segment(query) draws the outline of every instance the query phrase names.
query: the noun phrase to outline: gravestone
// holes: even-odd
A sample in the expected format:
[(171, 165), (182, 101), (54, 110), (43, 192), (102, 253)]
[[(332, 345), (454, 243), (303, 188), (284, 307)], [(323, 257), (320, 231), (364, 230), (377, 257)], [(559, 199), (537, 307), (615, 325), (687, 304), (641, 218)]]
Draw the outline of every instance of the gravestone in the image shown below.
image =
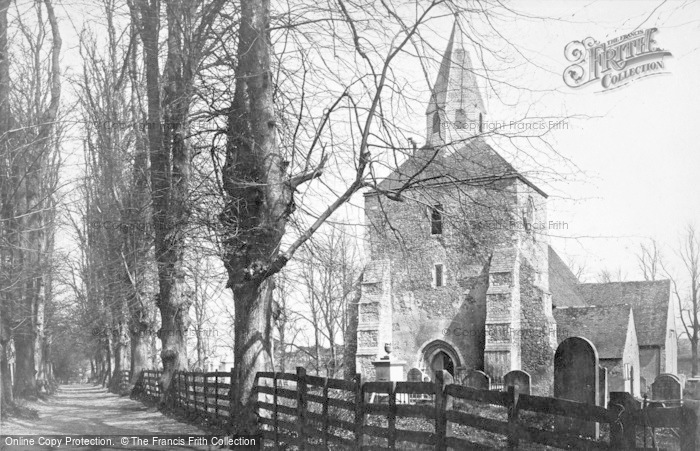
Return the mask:
[(467, 387), (484, 390), (490, 390), (490, 380), (489, 376), (482, 371), (477, 370), (469, 371), (463, 380), (462, 384)]
[[(407, 382), (423, 382), (424, 374), (419, 368), (413, 368), (408, 371), (406, 378)], [(418, 394), (408, 394), (408, 399), (409, 403), (412, 403), (422, 399), (422, 395)]]
[[(598, 352), (590, 341), (581, 337), (570, 337), (560, 343), (555, 353), (554, 362), (554, 397), (593, 405), (597, 405), (600, 401), (599, 386), (600, 388)], [(589, 436), (597, 439), (599, 435), (599, 426), (597, 422), (584, 421), (566, 417), (560, 417), (557, 422), (558, 429), (571, 433)]]
[(407, 376), (407, 382), (422, 382), (423, 380), (423, 373), (420, 369), (416, 368), (413, 368), (408, 371)]
[(686, 384), (684, 388), (683, 397), (686, 398), (690, 398), (696, 400), (700, 400), (700, 378), (695, 377), (691, 377), (687, 379)]
[(520, 370), (513, 370), (504, 375), (504, 391), (507, 391), (509, 386), (513, 386), (516, 392), (522, 394), (530, 395), (531, 393), (530, 387), (531, 381), (531, 377), (527, 372)]
[(608, 383), (607, 368), (600, 366), (599, 369), (599, 396), (600, 396), (598, 405), (607, 408), (608, 403), (609, 399), (609, 390)]
[(468, 372), (468, 370), (465, 366), (461, 365), (462, 366), (458, 366), (455, 368), (454, 379), (456, 381), (463, 381), (466, 376)]
[(663, 373), (658, 375), (652, 385), (652, 400), (659, 401), (664, 401), (666, 405), (672, 404), (680, 405), (682, 398), (681, 382), (678, 376), (673, 374)]

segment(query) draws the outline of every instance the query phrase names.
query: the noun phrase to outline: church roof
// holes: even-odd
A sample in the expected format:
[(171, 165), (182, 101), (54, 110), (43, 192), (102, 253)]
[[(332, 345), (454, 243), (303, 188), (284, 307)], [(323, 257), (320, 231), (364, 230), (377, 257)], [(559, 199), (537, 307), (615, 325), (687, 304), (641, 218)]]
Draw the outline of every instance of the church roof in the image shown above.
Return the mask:
[(590, 305), (628, 304), (632, 306), (634, 313), (636, 327), (638, 336), (639, 346), (663, 346), (665, 342), (667, 320), (670, 298), (670, 280), (659, 280), (657, 281), (615, 282), (607, 283), (586, 283), (578, 285), (577, 290), (580, 296)]
[(557, 336), (558, 342), (573, 336), (580, 336), (588, 339), (595, 345), (600, 359), (621, 359), (623, 356), (630, 317), (633, 313), (630, 305), (624, 304), (617, 305), (606, 305), (579, 307), (567, 307), (553, 309), (553, 315), (557, 324)]
[(478, 85), (477, 80), (470, 57), (464, 46), (463, 39), (463, 32), (460, 27), (458, 21), (455, 21), (438, 73), (427, 110), (427, 115), (439, 109), (444, 109), (448, 99), (448, 94), (452, 96), (457, 95), (459, 107), (465, 110), (486, 112)]
[(475, 137), (454, 146), (456, 150), (448, 152), (446, 147), (424, 147), (418, 150), (386, 178), (377, 185), (380, 191), (395, 191), (403, 188), (405, 184), (425, 186), (448, 183), (469, 183), (483, 186), (498, 180), (512, 178), (518, 178), (546, 197), (548, 196), (517, 171), (487, 143), (481, 138)]
[(558, 307), (584, 306), (589, 304), (578, 294), (577, 287), (579, 282), (575, 275), (572, 273), (567, 264), (562, 261), (560, 257), (551, 246), (548, 246), (549, 250), (549, 285), (552, 296), (552, 305)]

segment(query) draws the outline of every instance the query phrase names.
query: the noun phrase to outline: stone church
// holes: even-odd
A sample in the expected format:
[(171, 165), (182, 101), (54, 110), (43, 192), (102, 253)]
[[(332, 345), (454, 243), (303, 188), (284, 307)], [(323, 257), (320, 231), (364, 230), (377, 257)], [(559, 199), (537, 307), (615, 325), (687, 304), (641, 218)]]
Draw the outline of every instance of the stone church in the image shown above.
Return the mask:
[[(391, 359), (404, 362), (404, 375), (414, 367), (429, 375), (442, 368), (457, 376), (476, 368), (497, 379), (515, 368), (531, 374), (534, 394), (551, 394), (553, 379), (553, 357), (559, 340), (553, 307), (595, 306), (579, 293), (580, 285), (549, 245), (542, 227), (547, 224), (547, 194), (505, 160), (480, 134), (488, 113), (457, 22), (451, 34), (426, 111), (426, 145), (414, 148), (412, 154), (373, 191), (365, 193), (365, 214), (368, 231), (370, 261), (365, 269), (358, 315), (356, 366), (365, 378), (374, 379), (374, 361), (385, 357), (389, 348)], [(670, 341), (663, 324), (659, 341), (657, 363), (673, 351), (660, 351), (675, 346), (675, 337)], [(675, 365), (667, 359), (654, 372), (675, 372)], [(670, 292), (660, 295), (661, 309), (671, 309)], [(600, 302), (615, 304), (612, 298)]]

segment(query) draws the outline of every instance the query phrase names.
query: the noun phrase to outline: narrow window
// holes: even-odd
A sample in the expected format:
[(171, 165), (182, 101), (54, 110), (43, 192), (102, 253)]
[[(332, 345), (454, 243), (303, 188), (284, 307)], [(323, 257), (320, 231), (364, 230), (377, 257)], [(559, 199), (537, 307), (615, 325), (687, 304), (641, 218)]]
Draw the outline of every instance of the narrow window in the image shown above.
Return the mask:
[(483, 133), (483, 117), (482, 113), (479, 113), (479, 133)]
[(440, 121), (440, 117), (439, 112), (436, 112), (433, 117), (433, 134), (438, 133), (440, 133), (440, 128), (441, 126)]
[(442, 287), (443, 285), (443, 265), (441, 264), (436, 264), (434, 265), (435, 287)]
[(442, 234), (443, 229), (442, 204), (438, 204), (430, 208), (431, 232), (432, 235), (438, 235)]
[(465, 128), (466, 124), (466, 115), (465, 110), (461, 109), (457, 109), (455, 115), (455, 126), (457, 129), (461, 129)]

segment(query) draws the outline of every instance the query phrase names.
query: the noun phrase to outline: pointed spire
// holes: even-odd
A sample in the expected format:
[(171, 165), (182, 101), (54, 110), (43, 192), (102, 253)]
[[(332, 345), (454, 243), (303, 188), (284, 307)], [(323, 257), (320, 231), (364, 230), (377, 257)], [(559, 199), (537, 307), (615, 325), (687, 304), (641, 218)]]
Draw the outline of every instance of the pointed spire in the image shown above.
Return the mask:
[[(439, 141), (446, 142), (444, 136), (433, 139), (438, 126), (443, 132), (448, 128), (470, 131), (472, 136), (477, 133), (480, 116), (486, 115), (486, 111), (472, 63), (463, 41), (463, 32), (456, 18), (452, 31), (444, 54), (426, 113), (429, 143), (435, 144)], [(439, 111), (439, 118), (434, 115)]]

